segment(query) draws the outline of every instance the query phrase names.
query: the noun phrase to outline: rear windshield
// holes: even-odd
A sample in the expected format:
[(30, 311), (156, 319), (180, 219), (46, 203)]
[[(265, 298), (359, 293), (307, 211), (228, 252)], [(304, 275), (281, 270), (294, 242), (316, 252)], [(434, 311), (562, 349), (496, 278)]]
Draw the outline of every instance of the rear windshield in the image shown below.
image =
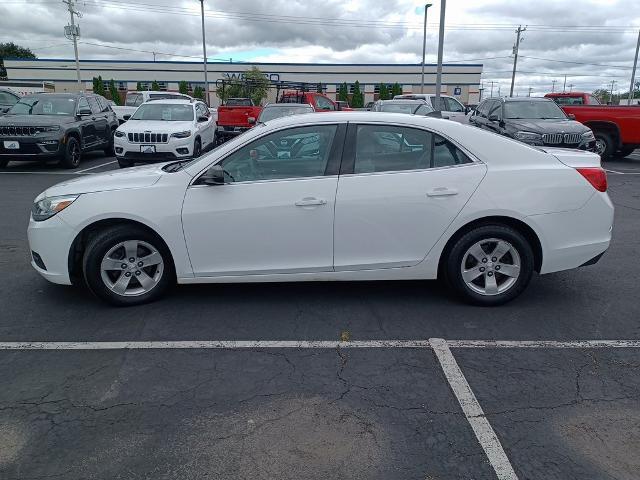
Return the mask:
[(25, 96), (9, 110), (9, 114), (24, 115), (75, 115), (76, 109), (76, 102), (74, 98), (68, 97), (29, 96)]
[(170, 121), (192, 121), (194, 117), (193, 109), (192, 105), (151, 103), (145, 103), (138, 108), (131, 118), (131, 120), (147, 120)]
[(250, 99), (234, 98), (230, 99), (228, 99), (226, 103), (227, 106), (252, 106), (251, 101)]
[(425, 105), (424, 103), (410, 102), (402, 102), (404, 103), (382, 104), (379, 111), (384, 112), (400, 113), (413, 114), (421, 105)]
[(267, 107), (263, 109), (259, 117), (259, 122), (265, 122), (277, 118), (294, 115), (308, 113), (315, 111), (310, 106), (306, 105), (300, 105), (292, 104), (291, 106), (279, 107)]

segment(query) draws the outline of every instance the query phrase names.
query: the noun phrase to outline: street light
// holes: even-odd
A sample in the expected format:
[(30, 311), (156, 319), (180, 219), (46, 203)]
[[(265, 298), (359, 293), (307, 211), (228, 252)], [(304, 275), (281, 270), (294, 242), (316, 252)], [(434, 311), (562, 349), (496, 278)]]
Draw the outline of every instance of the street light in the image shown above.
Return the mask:
[(207, 60), (206, 47), (205, 32), (204, 9), (204, 0), (200, 0), (201, 6), (202, 28), (203, 52), (204, 79), (205, 83), (205, 98), (206, 102), (210, 107), (209, 87), (207, 75)]
[(436, 95), (435, 100), (438, 112), (442, 110), (440, 102), (441, 98), (442, 69), (444, 36), (445, 24), (446, 0), (441, 0), (440, 11), (439, 39), (438, 50), (438, 60), (436, 80)]
[(424, 19), (423, 38), (422, 60), (421, 77), (421, 93), (424, 93), (424, 74), (425, 66), (426, 44), (426, 40), (427, 18), (427, 14), (428, 8), (432, 6), (432, 4), (426, 4), (425, 7)]

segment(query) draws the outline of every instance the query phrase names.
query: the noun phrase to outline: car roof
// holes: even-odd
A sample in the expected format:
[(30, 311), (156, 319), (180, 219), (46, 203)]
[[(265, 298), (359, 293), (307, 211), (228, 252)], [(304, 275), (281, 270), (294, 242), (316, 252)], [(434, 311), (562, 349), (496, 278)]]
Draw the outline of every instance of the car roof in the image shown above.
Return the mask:
[(268, 103), (264, 108), (272, 107), (281, 108), (287, 107), (288, 108), (302, 108), (313, 109), (313, 107), (309, 104), (299, 103), (301, 104), (291, 103), (282, 102), (280, 103)]
[(333, 123), (355, 122), (364, 123), (376, 123), (431, 127), (435, 130), (458, 128), (454, 125), (464, 126), (462, 124), (445, 119), (415, 115), (410, 115), (403, 113), (380, 112), (364, 111), (341, 111), (333, 112), (323, 112), (320, 116), (316, 113), (308, 113), (278, 118), (264, 123), (270, 128), (301, 125), (306, 123), (310, 124)]
[(172, 104), (185, 105), (194, 104), (198, 102), (203, 102), (199, 100), (194, 100), (193, 103), (190, 99), (184, 98), (160, 98), (158, 99), (153, 99), (143, 103), (148, 104)]
[(552, 99), (543, 97), (503, 97), (505, 98), (500, 99), (505, 102), (528, 102), (535, 101), (533, 102), (539, 101), (550, 102), (554, 101)]
[(378, 103), (383, 104), (407, 104), (412, 103), (427, 104), (426, 100), (421, 98), (406, 98), (402, 99), (380, 100), (378, 100)]

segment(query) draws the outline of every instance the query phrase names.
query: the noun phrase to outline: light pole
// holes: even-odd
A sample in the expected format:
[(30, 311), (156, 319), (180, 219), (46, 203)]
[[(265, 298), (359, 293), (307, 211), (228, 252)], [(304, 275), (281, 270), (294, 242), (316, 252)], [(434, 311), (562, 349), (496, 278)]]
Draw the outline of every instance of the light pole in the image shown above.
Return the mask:
[(631, 105), (634, 94), (634, 87), (636, 70), (638, 58), (640, 47), (640, 33), (639, 31), (634, 61), (632, 72), (631, 81), (630, 85), (628, 101), (628, 105)]
[(200, 0), (201, 6), (202, 31), (203, 51), (203, 64), (204, 70), (205, 92), (205, 98), (206, 102), (210, 107), (209, 88), (208, 78), (207, 71), (207, 60), (206, 45), (205, 32), (204, 9), (204, 0)]
[(439, 32), (438, 59), (437, 69), (436, 86), (436, 107), (438, 111), (442, 110), (440, 102), (441, 96), (442, 70), (443, 50), (444, 36), (445, 20), (446, 4), (446, 0), (441, 0), (441, 4)]
[(421, 73), (421, 93), (424, 93), (424, 75), (425, 67), (426, 45), (426, 40), (427, 18), (427, 14), (428, 8), (432, 6), (432, 4), (426, 4), (425, 7), (424, 19), (423, 38), (422, 60)]

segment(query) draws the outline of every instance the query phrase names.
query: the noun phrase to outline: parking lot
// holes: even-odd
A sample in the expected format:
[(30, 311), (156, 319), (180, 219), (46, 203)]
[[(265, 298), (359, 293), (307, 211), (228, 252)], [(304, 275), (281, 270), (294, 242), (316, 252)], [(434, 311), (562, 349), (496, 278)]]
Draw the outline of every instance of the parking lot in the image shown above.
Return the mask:
[(114, 159), (91, 153), (75, 172), (48, 165), (11, 163), (0, 175), (0, 357), (0, 477), (4, 479), (74, 478), (351, 479), (637, 479), (640, 464), (640, 305), (637, 301), (640, 241), (640, 150), (625, 159), (608, 162), (609, 194), (617, 209), (612, 246), (596, 266), (534, 278), (525, 294), (498, 309), (463, 305), (437, 282), (322, 283), (178, 286), (165, 300), (136, 308), (111, 308), (83, 290), (49, 284), (30, 267), (26, 231), (31, 204), (35, 196), (53, 183), (119, 169)]

